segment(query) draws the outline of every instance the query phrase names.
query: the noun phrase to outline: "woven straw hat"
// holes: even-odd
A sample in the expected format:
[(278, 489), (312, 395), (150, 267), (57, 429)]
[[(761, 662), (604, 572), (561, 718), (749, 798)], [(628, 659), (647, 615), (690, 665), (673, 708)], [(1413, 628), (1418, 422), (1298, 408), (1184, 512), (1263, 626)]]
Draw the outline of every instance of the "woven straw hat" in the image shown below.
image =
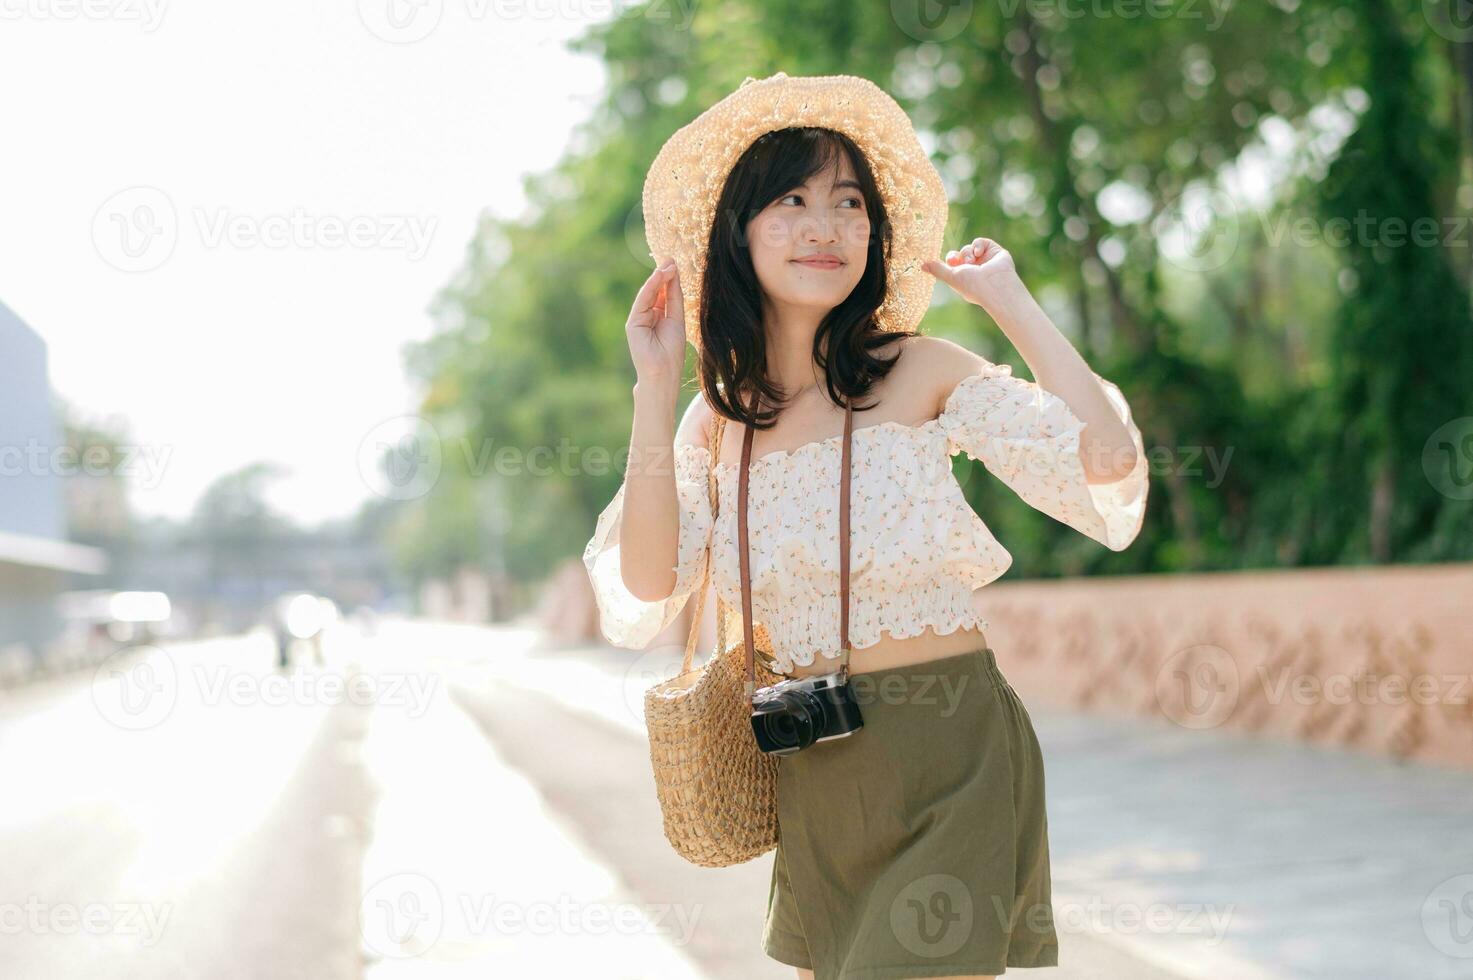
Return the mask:
[(686, 336), (699, 349), (700, 300), (710, 231), (722, 189), (735, 162), (758, 136), (787, 127), (807, 126), (832, 128), (850, 137), (864, 153), (872, 169), (893, 230), (887, 293), (876, 315), (886, 330), (914, 332), (929, 305), (935, 280), (921, 265), (926, 259), (939, 258), (949, 203), (939, 174), (918, 141), (910, 119), (892, 97), (866, 78), (848, 75), (792, 77), (780, 71), (764, 79), (746, 78), (739, 87), (670, 137), (652, 162), (643, 188), (643, 216), (651, 256), (673, 256), (678, 268), (684, 301)]

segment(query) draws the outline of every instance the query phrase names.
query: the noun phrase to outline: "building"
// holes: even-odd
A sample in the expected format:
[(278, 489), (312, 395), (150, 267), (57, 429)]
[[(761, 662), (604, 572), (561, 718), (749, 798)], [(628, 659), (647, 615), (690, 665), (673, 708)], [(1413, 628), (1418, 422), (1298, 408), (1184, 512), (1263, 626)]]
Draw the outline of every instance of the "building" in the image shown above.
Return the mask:
[(60, 638), (64, 627), (56, 598), (76, 583), (103, 572), (107, 565), (104, 551), (69, 542), (66, 513), (64, 436), (55, 414), (49, 382), (45, 341), (6, 306), (0, 302), (0, 658), (13, 661), (18, 655), (34, 658), (47, 654)]

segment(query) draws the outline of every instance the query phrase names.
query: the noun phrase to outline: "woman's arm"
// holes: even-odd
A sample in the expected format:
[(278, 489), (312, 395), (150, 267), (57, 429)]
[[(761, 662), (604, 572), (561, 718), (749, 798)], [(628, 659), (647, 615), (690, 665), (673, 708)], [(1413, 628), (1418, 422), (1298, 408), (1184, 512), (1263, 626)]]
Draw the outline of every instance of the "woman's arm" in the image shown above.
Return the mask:
[[(702, 407), (689, 409), (671, 453), (670, 422), (674, 404), (646, 387), (637, 399), (630, 465), (616, 494), (600, 514), (583, 558), (599, 608), (601, 632), (612, 645), (641, 650), (675, 620), (706, 577), (713, 513), (710, 503), (709, 470), (704, 440), (697, 438)], [(704, 406), (704, 399), (697, 398), (693, 405)]]
[(671, 597), (677, 578), (681, 502), (677, 493), (674, 463), (674, 444), (705, 447), (704, 398), (698, 395), (688, 407), (673, 441), (676, 392), (668, 382), (641, 380), (633, 386), (634, 405), (629, 468), (626, 472), (622, 539), (640, 545), (622, 550), (621, 574), (626, 587), (636, 597), (649, 603)]
[[(1085, 476), (1090, 483), (1112, 483), (1132, 474), (1137, 464), (1137, 453), (1130, 431), (1113, 408), (1095, 372), (1041, 308), (1018, 275), (1009, 252), (992, 239), (979, 238), (959, 250), (948, 253), (945, 263), (930, 259), (924, 267), (967, 299), (987, 312), (1023, 358), (1039, 387), (1061, 398), (1085, 426), (1080, 438), (1080, 454)], [(952, 357), (944, 391), (949, 391), (962, 377), (979, 372), (984, 361), (974, 354), (971, 361)]]
[(1130, 474), (1136, 464), (1136, 452), (1129, 431), (1110, 404), (1095, 372), (1046, 314), (1020, 279), (1015, 278), (990, 295), (986, 310), (1021, 355), (1039, 386), (1063, 399), (1075, 415), (1087, 425), (1081, 434), (1080, 454), (1086, 478), (1091, 484), (1115, 482)]
[(1107, 481), (1091, 480), (1084, 470), (1081, 443), (1085, 423), (1062, 398), (1034, 382), (1012, 376), (1010, 364), (996, 364), (946, 339), (931, 337), (924, 348), (929, 376), (944, 379), (940, 399), (939, 427), (947, 436), (949, 454), (962, 452), (981, 462), (1028, 504), (1118, 552), (1128, 546), (1142, 528), (1149, 487), (1144, 447), (1125, 398), (1116, 385), (1091, 371), (1092, 380), (1105, 391), (1109, 408), (1130, 437), (1135, 467), (1120, 478)]
[(684, 357), (685, 339), (678, 277), (672, 263), (660, 263), (636, 296), (626, 328), (636, 378), (629, 463), (618, 491), (601, 513), (582, 557), (599, 607), (601, 632), (614, 645), (641, 650), (672, 622), (705, 578), (713, 516), (709, 493), (709, 473), (700, 422), (706, 401), (695, 398), (672, 444), (675, 409)]

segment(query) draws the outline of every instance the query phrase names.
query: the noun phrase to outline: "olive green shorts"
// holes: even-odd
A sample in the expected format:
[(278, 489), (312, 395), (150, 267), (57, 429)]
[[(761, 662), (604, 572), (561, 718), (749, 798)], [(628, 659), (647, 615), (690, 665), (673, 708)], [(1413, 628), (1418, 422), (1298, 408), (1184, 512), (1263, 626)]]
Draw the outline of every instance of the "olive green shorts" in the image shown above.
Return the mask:
[(1016, 692), (1002, 675), (990, 648), (985, 648), (909, 666), (850, 674), (850, 682), (864, 722), (859, 731), (779, 757), (777, 783), (779, 826), (763, 940), (766, 953), (784, 964), (815, 970), (815, 980), (871, 980), (1004, 973), (1006, 968), (1057, 966), (1058, 942), (1053, 920), (1042, 755), (1030, 717)]

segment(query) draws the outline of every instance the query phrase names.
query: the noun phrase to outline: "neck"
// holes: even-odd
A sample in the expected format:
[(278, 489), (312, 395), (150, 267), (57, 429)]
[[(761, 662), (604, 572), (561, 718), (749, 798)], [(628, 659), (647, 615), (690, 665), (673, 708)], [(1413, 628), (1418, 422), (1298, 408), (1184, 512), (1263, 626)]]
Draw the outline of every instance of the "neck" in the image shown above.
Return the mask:
[(813, 355), (814, 339), (821, 321), (826, 312), (807, 308), (769, 307), (764, 318), (764, 327), (767, 341), (766, 376), (789, 397), (807, 388), (824, 384), (824, 374), (819, 368)]

